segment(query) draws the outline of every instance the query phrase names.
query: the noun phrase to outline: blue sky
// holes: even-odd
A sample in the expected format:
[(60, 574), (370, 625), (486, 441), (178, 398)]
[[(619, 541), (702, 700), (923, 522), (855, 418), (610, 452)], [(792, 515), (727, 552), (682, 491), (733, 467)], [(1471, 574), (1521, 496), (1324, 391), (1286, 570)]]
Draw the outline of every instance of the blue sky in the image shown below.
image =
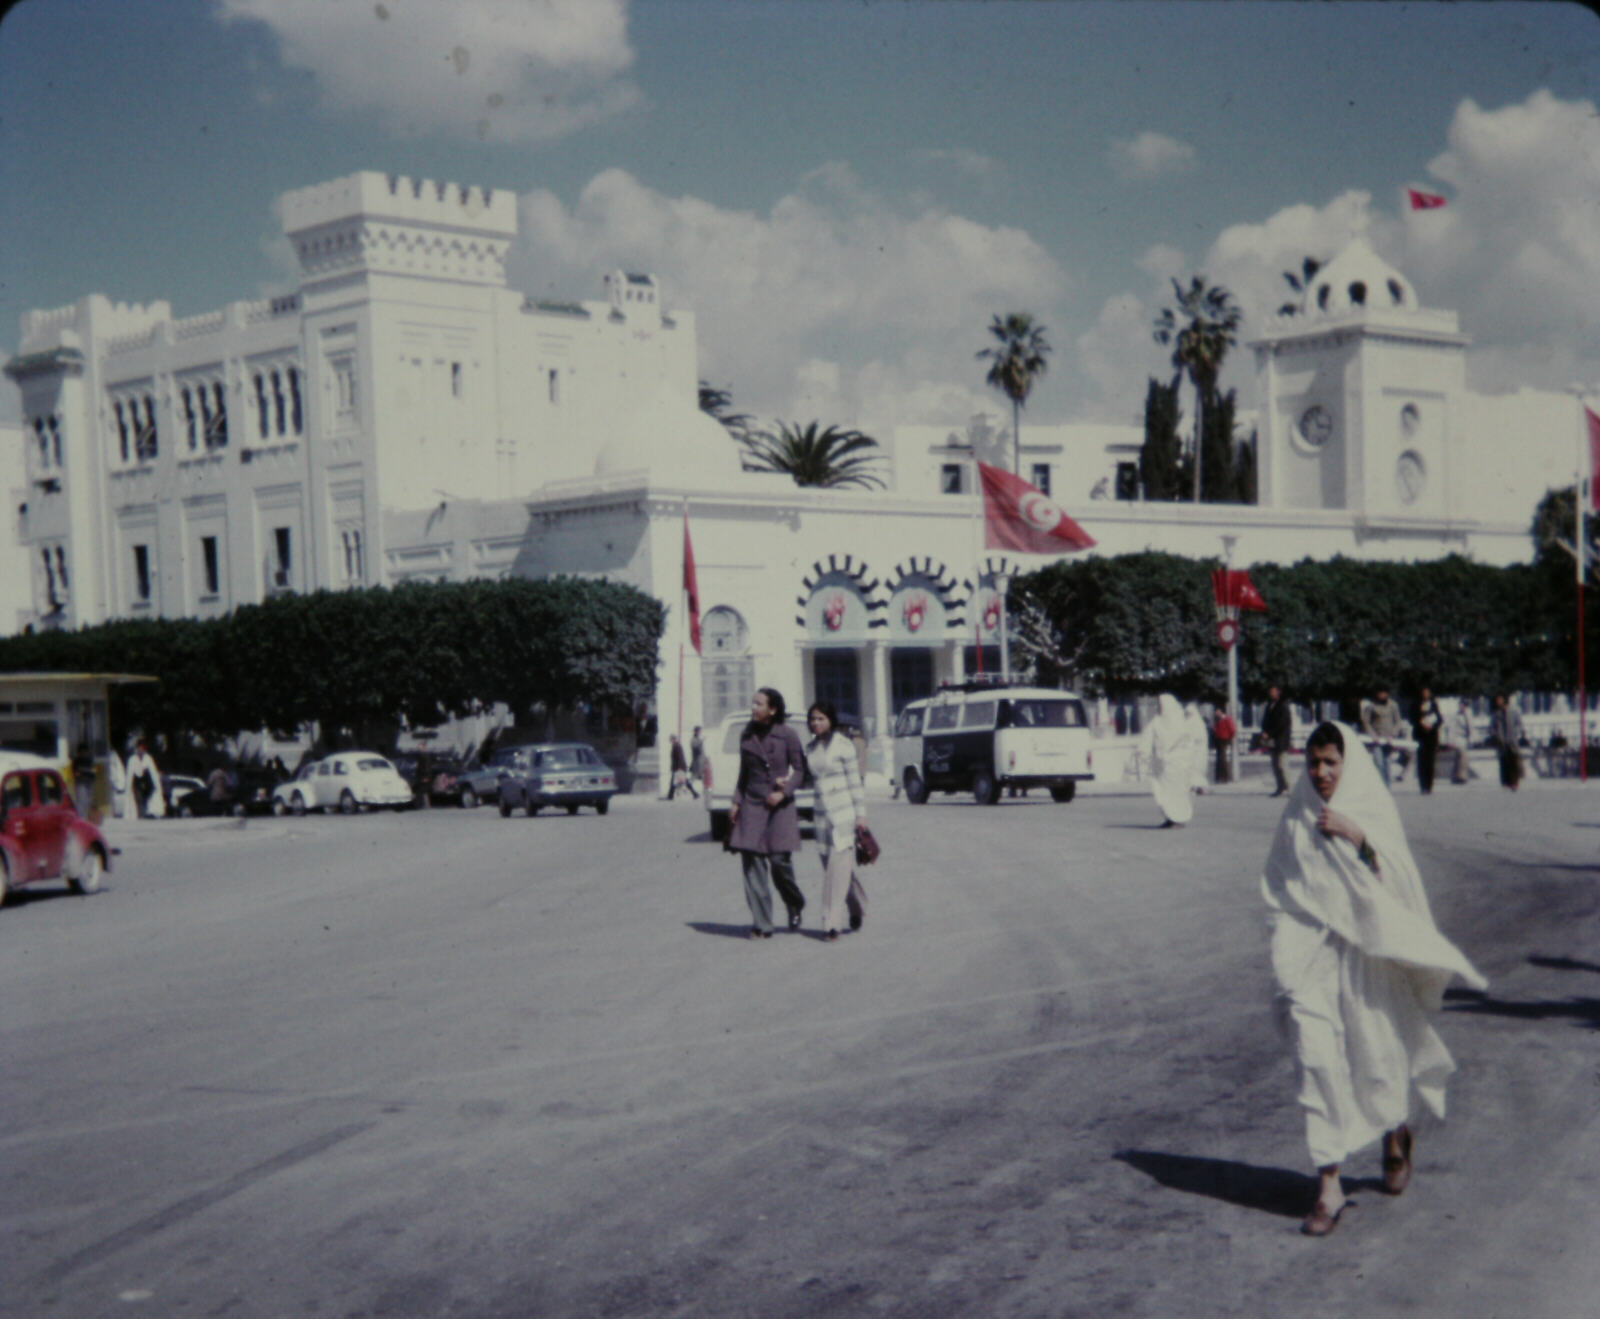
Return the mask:
[[(1600, 24), (1580, 5), (1231, 2), (1134, 3), (643, 0), (21, 0), (0, 25), (0, 352), (16, 351), (18, 314), (97, 291), (123, 301), (169, 300), (180, 317), (294, 285), (273, 207), (281, 192), (365, 168), (516, 190), (523, 220), (510, 278), (532, 293), (598, 298), (602, 273), (619, 264), (660, 274), (670, 302), (697, 311), (702, 373), (760, 416), (835, 421), (883, 433), (901, 422), (959, 423), (979, 407), (1001, 410), (974, 357), (992, 313), (1029, 309), (1047, 325), (1055, 353), (1028, 409), (1035, 421), (1135, 420), (1149, 375), (1167, 369), (1149, 328), (1176, 276), (1202, 271), (1240, 296), (1248, 340), (1288, 293), (1279, 273), (1307, 254), (1331, 258), (1361, 222), (1375, 246), (1411, 278), (1425, 304), (1460, 310), (1476, 388), (1600, 386), (1600, 336), (1592, 311), (1600, 285)], [(1444, 210), (1407, 215), (1400, 196), (1408, 183), (1447, 195)], [(1224, 379), (1254, 401), (1247, 351)], [(16, 416), (15, 389), (6, 388), (0, 415)]]

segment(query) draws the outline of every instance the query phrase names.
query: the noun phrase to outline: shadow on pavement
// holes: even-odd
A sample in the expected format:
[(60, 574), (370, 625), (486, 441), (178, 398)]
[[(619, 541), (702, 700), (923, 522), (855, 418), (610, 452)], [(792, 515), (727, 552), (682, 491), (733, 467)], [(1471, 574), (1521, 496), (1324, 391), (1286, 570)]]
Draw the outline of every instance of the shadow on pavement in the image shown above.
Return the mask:
[[(6, 908), (21, 908), (34, 903), (45, 903), (59, 899), (69, 899), (92, 895), (83, 895), (68, 887), (64, 881), (45, 881), (42, 885), (8, 889), (3, 900)], [(109, 890), (109, 881), (103, 881), (102, 891)]]
[(1317, 1180), (1308, 1174), (1277, 1168), (1264, 1168), (1239, 1162), (1139, 1150), (1122, 1150), (1112, 1156), (1168, 1187), (1229, 1202), (1250, 1209), (1296, 1218), (1303, 1216), (1316, 1195)]
[(1445, 1009), (1454, 1012), (1478, 1014), (1528, 1020), (1540, 1020), (1566, 1018), (1593, 1030), (1600, 1030), (1600, 998), (1576, 997), (1559, 1000), (1503, 1001), (1469, 990), (1452, 989), (1445, 992)]
[(749, 935), (751, 927), (749, 923), (736, 925), (699, 921), (687, 922), (689, 928), (699, 933), (741, 939), (746, 939)]
[(1109, 829), (1143, 831), (1148, 830), (1160, 831), (1168, 827), (1163, 824), (1144, 824), (1123, 823), (1119, 824), (1110, 824), (1103, 826)]
[(1532, 965), (1554, 970), (1580, 970), (1600, 973), (1600, 964), (1576, 960), (1569, 957), (1551, 957), (1531, 954), (1527, 960)]

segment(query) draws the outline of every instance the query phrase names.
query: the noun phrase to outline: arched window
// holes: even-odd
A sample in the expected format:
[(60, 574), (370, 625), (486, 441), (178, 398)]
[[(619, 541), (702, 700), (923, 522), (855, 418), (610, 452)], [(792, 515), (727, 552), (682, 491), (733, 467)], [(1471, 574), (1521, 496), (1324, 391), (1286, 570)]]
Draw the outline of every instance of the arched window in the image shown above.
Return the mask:
[(266, 380), (263, 373), (257, 372), (254, 376), (258, 413), (258, 421), (259, 437), (263, 440), (270, 438), (269, 412), (266, 391)]
[(276, 435), (281, 437), (285, 434), (286, 422), (285, 399), (283, 389), (281, 372), (275, 368), (271, 374), (272, 393), (274, 402), (275, 428)]
[(292, 430), (295, 435), (302, 435), (302, 402), (300, 374), (295, 366), (289, 366), (288, 371), (288, 378), (290, 395)]
[(1394, 305), (1404, 305), (1404, 294), (1403, 289), (1399, 281), (1390, 277), (1387, 281), (1387, 287)]
[(1365, 306), (1367, 289), (1363, 281), (1353, 281), (1348, 288), (1348, 292), (1351, 303), (1358, 306)]
[(120, 459), (124, 463), (129, 462), (130, 452), (130, 444), (127, 420), (124, 410), (124, 403), (118, 399), (114, 404), (114, 408), (119, 438)]

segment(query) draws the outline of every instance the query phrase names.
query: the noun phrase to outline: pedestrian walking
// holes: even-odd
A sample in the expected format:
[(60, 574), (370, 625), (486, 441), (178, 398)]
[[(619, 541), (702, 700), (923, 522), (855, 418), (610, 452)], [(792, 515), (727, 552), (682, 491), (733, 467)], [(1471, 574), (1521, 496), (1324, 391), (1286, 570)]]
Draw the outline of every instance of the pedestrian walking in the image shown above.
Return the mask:
[(740, 767), (732, 794), (728, 850), (740, 853), (746, 898), (752, 917), (751, 939), (772, 937), (772, 886), (777, 888), (787, 910), (789, 930), (799, 929), (804, 900), (794, 876), (792, 855), (800, 846), (798, 814), (794, 798), (805, 773), (805, 759), (799, 736), (787, 725), (784, 699), (777, 690), (764, 686), (754, 695), (751, 718), (740, 738)]
[(1373, 701), (1364, 704), (1361, 712), (1362, 730), (1372, 742), (1372, 757), (1386, 787), (1391, 783), (1390, 758), (1394, 751), (1393, 741), (1403, 735), (1403, 721), (1399, 704), (1391, 699), (1387, 688), (1379, 687)]
[(691, 734), (688, 772), (692, 780), (703, 785), (706, 768), (706, 759), (702, 726), (695, 726)]
[(680, 789), (686, 789), (693, 798), (699, 799), (699, 793), (695, 790), (682, 743), (675, 733), (669, 736), (670, 746), (670, 784), (666, 800), (670, 801)]
[(80, 740), (74, 752), (71, 762), (74, 804), (79, 815), (86, 819), (90, 818), (94, 805), (96, 770), (95, 760), (86, 740)]
[(136, 742), (135, 752), (126, 766), (128, 780), (133, 794), (138, 818), (160, 818), (165, 816), (165, 804), (158, 768), (144, 740)]
[(1504, 693), (1495, 695), (1491, 717), (1490, 740), (1498, 752), (1501, 785), (1516, 792), (1522, 777), (1523, 768), (1519, 747), (1524, 732), (1520, 712), (1509, 703)]
[(1468, 754), (1472, 745), (1473, 729), (1471, 708), (1467, 699), (1463, 698), (1459, 701), (1451, 726), (1451, 738), (1456, 754), (1452, 784), (1466, 784), (1473, 775), (1468, 759)]
[(857, 831), (866, 825), (865, 799), (857, 748), (838, 724), (837, 710), (831, 701), (816, 701), (808, 712), (808, 726), (813, 736), (805, 751), (817, 795), (815, 830), (823, 867), (822, 922), (825, 940), (838, 940), (848, 907), (850, 929), (859, 929), (864, 918), (865, 892), (855, 871)]
[(1271, 963), (1277, 986), (1278, 1017), (1294, 1048), (1310, 1157), (1320, 1176), (1316, 1200), (1301, 1229), (1310, 1236), (1332, 1233), (1348, 1203), (1338, 1175), (1347, 1157), (1382, 1138), (1383, 1190), (1398, 1196), (1411, 1180), (1413, 1136), (1408, 1124), (1415, 1094), (1438, 1118), (1445, 1115), (1445, 1083), (1455, 1064), (1426, 1016), (1439, 1008), (1445, 987), (1453, 976), (1482, 991), (1488, 984), (1461, 952), (1438, 931), (1393, 798), (1380, 778), (1375, 760), (1359, 753), (1359, 734), (1347, 725), (1324, 723), (1307, 741), (1306, 769), (1285, 805), (1263, 874), (1262, 891), (1270, 909)]
[(1211, 732), (1215, 752), (1214, 783), (1222, 784), (1231, 782), (1230, 752), (1237, 730), (1235, 721), (1225, 708), (1218, 708), (1214, 716)]
[(1289, 750), (1292, 734), (1292, 712), (1276, 684), (1268, 688), (1268, 701), (1263, 711), (1261, 722), (1261, 730), (1269, 751), (1275, 786), (1272, 796), (1277, 797), (1287, 793), (1289, 786), (1284, 766), (1284, 759)]
[[(1152, 793), (1164, 817), (1163, 827), (1183, 827), (1193, 816), (1192, 788), (1195, 780), (1197, 751), (1203, 775), (1204, 727), (1200, 720), (1188, 718), (1176, 697), (1163, 692), (1158, 698), (1158, 711), (1146, 734), (1147, 758), (1149, 763)], [(1198, 737), (1193, 729), (1198, 723), (1200, 730)]]
[(1417, 745), (1417, 775), (1419, 788), (1422, 794), (1431, 794), (1435, 776), (1436, 763), (1444, 721), (1442, 712), (1430, 689), (1425, 686), (1421, 690), (1412, 718), (1413, 735)]
[(107, 763), (113, 818), (120, 819), (125, 817), (128, 805), (127, 801), (129, 788), (127, 771), (125, 763), (114, 747), (108, 750)]

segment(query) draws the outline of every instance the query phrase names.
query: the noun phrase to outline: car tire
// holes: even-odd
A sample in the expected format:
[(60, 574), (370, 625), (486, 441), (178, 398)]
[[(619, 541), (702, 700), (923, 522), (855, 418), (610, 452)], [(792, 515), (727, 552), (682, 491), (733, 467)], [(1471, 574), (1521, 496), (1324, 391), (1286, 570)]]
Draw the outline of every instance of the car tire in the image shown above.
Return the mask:
[(537, 815), (541, 808), (540, 804), (531, 798), (525, 800), (524, 806), (526, 817), (530, 819)]
[(1052, 787), (1050, 791), (1053, 800), (1058, 803), (1068, 803), (1074, 800), (1076, 791), (1076, 784), (1070, 782), (1066, 784)]
[(578, 804), (570, 804), (565, 808), (570, 816), (575, 816), (578, 814), (579, 808)]
[(307, 811), (306, 802), (301, 792), (297, 791), (292, 794), (290, 805), (290, 812), (297, 817), (303, 817)]
[(272, 812), (274, 816), (281, 817), (287, 815), (289, 811), (288, 805), (282, 798), (274, 797), (272, 803)]
[(609, 809), (609, 799), (604, 799), (594, 803), (598, 814), (603, 815), (607, 814)]
[(181, 799), (176, 809), (176, 813), (179, 818), (187, 819), (194, 818), (195, 811), (186, 798)]
[(908, 767), (904, 773), (904, 789), (908, 803), (915, 805), (925, 804), (928, 799), (929, 793), (927, 785), (918, 771), (912, 767)]
[(4, 859), (0, 856), (0, 907), (5, 904), (8, 898), (10, 890), (9, 883), (9, 871)]
[(348, 788), (340, 795), (339, 808), (344, 815), (353, 815), (358, 812), (359, 806), (352, 792)]
[(479, 799), (476, 792), (471, 787), (463, 787), (461, 794), (460, 804), (463, 809), (475, 809), (479, 804)]
[(104, 872), (104, 857), (98, 847), (91, 847), (82, 859), (77, 876), (69, 879), (69, 887), (75, 892), (83, 894), (92, 894), (100, 890)]
[(1000, 792), (999, 785), (992, 771), (981, 768), (974, 777), (973, 786), (973, 795), (977, 804), (986, 806), (993, 805), (998, 801)]
[(499, 813), (502, 818), (510, 818), (513, 810), (513, 806), (503, 791), (500, 796), (499, 807)]

